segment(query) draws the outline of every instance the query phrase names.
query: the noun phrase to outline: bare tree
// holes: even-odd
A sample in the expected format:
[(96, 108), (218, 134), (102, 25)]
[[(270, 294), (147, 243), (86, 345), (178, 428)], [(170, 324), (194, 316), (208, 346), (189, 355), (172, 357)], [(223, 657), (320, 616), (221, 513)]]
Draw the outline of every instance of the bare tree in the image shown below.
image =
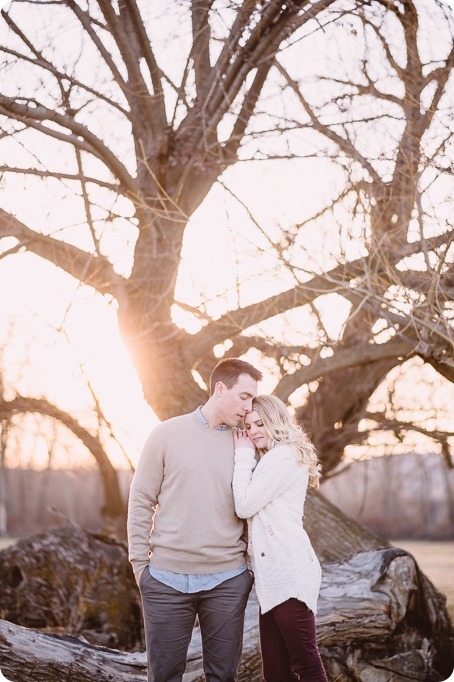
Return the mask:
[[(205, 332), (199, 351), (173, 323), (171, 313), (185, 225), (223, 170), (235, 162), (245, 131), (281, 43), (334, 2), (325, 0), (318, 3), (245, 3), (239, 11), (221, 10), (212, 2), (192, 2), (190, 14), (193, 42), (186, 57), (179, 85), (175, 85), (159, 63), (136, 2), (120, 2), (117, 11), (107, 1), (85, 8), (74, 2), (60, 4), (79, 22), (87, 50), (96, 49), (99, 72), (93, 82), (77, 60), (72, 68), (60, 69), (58, 56), (48, 57), (40, 38), (30, 39), (21, 19), (12, 17), (15, 9), (3, 13), (14, 47), (4, 46), (5, 64), (29, 68), (46, 90), (0, 97), (0, 112), (7, 118), (7, 138), (19, 139), (26, 128), (35, 130), (51, 144), (58, 140), (67, 149), (73, 149), (76, 172), (38, 168), (14, 168), (5, 165), (2, 170), (77, 182), (84, 205), (86, 222), (93, 242), (91, 253), (35, 230), (5, 212), (1, 214), (1, 236), (14, 236), (30, 250), (54, 263), (83, 282), (118, 300), (120, 328), (135, 360), (147, 399), (161, 419), (186, 410), (204, 396), (192, 378), (191, 370), (213, 345)], [(130, 277), (120, 276), (102, 250), (101, 240), (94, 221), (95, 187), (109, 190), (109, 198), (126, 197), (133, 233), (137, 234)], [(128, 135), (129, 148), (122, 150), (124, 162), (120, 159), (115, 140), (108, 139), (94, 110), (97, 106)], [(232, 119), (231, 132), (222, 140), (218, 129)], [(210, 54), (210, 42), (223, 43), (215, 61)], [(104, 222), (115, 219), (115, 211), (104, 213)], [(226, 19), (233, 21), (229, 32), (224, 35)], [(85, 173), (84, 167), (96, 169), (97, 175)]]
[[(104, 413), (97, 396), (90, 382), (86, 377), (82, 377), (91, 398), (90, 415), (95, 417), (90, 425), (85, 423), (82, 415), (74, 416), (45, 397), (26, 394), (18, 388), (24, 385), (20, 378), (20, 374), (27, 374), (33, 361), (31, 354), (21, 355), (16, 361), (19, 373), (13, 371), (10, 362), (6, 373), (5, 348), (14, 345), (15, 329), (11, 326), (6, 337), (5, 346), (0, 345), (0, 422), (1, 468), (9, 466), (17, 466), (18, 462), (14, 461), (16, 449), (20, 451), (19, 466), (23, 465), (22, 452), (24, 448), (23, 432), (28, 431), (33, 433), (33, 440), (37, 441), (41, 439), (47, 444), (47, 468), (52, 469), (55, 450), (71, 449), (71, 435), (77, 444), (80, 459), (80, 447), (83, 447), (96, 464), (100, 474), (104, 500), (101, 512), (105, 531), (117, 534), (121, 537), (125, 538), (125, 502), (120, 490), (117, 472), (108, 454), (108, 441), (113, 441), (121, 449), (121, 444), (116, 437), (112, 426)], [(0, 480), (0, 505), (4, 504), (3, 480)], [(31, 448), (30, 461), (36, 464), (36, 454)], [(23, 423), (29, 417), (35, 417), (35, 424)], [(11, 380), (17, 382), (13, 387), (11, 384)], [(4, 379), (7, 372), (10, 380)], [(33, 338), (34, 346), (39, 343)]]
[[(105, 529), (117, 533), (121, 537), (125, 535), (125, 504), (120, 489), (116, 470), (110, 460), (103, 443), (99, 436), (92, 433), (76, 419), (47, 400), (18, 395), (11, 400), (7, 400), (0, 396), (0, 411), (1, 437), (5, 453), (8, 445), (8, 432), (14, 424), (14, 418), (19, 415), (30, 414), (35, 414), (49, 417), (52, 421), (64, 425), (87, 449), (93, 457), (99, 469), (104, 493), (104, 504), (101, 511), (105, 525)], [(1, 459), (6, 461), (6, 455)]]
[[(448, 232), (423, 201), (445, 171), (443, 159), (448, 149), (451, 114), (445, 95), (453, 59), (449, 16), (435, 3), (436, 21), (411, 2), (360, 5), (324, 1), (316, 3), (244, 3), (241, 8), (194, 1), (189, 11), (177, 4), (174, 19), (190, 22), (192, 36), (185, 59), (180, 61), (179, 81), (164, 71), (167, 57), (160, 41), (147, 35), (153, 14), (132, 2), (79, 4), (75, 2), (58, 3), (59, 21), (80, 38), (80, 51), (67, 52), (45, 42), (23, 15), (23, 3), (2, 14), (8, 28), (8, 42), (2, 47), (10, 94), (0, 96), (5, 142), (25, 146), (28, 132), (35, 131), (41, 151), (45, 144), (62, 154), (50, 164), (44, 152), (29, 148), (37, 163), (21, 167), (3, 164), (4, 174), (64, 181), (79, 195), (84, 213), (78, 233), (88, 230), (93, 248), (85, 250), (24, 222), (3, 210), (0, 214), (0, 235), (17, 238), (7, 255), (24, 248), (54, 263), (103, 295), (117, 299), (120, 328), (134, 359), (146, 398), (161, 419), (186, 411), (205, 398), (191, 371), (213, 365), (212, 347), (230, 337), (234, 354), (253, 346), (277, 360), (282, 377), (275, 392), (286, 400), (300, 386), (316, 380), (318, 385), (300, 412), (316, 441), (327, 471), (338, 463), (346, 444), (363, 439), (357, 428), (371, 394), (392, 367), (417, 353), (445, 377), (452, 379), (452, 338), (447, 319), (452, 287)], [(269, 117), (270, 129), (288, 137), (298, 129), (318, 138), (318, 152), (345, 167), (346, 185), (340, 196), (278, 243), (269, 244), (282, 266), (291, 272), (295, 286), (269, 298), (205, 321), (200, 333), (190, 336), (172, 322), (172, 309), (185, 225), (224, 170), (241, 158), (258, 158), (252, 143), (264, 138), (261, 96), (268, 95), (267, 82), (272, 77), (285, 84), (279, 93), (292, 115)], [(311, 347), (287, 347), (242, 334), (244, 330), (282, 312), (313, 303), (329, 292), (337, 292), (353, 306), (341, 338), (319, 340)], [(307, 226), (319, 228), (322, 215), (332, 213), (343, 203), (352, 223), (362, 222), (362, 256), (352, 260), (341, 241), (336, 263), (307, 272), (294, 265), (303, 252), (297, 240)], [(336, 75), (318, 74), (323, 94), (309, 101), (292, 45), (320, 28), (329, 62), (345, 46)], [(134, 242), (130, 276), (119, 275), (103, 247), (111, 232), (123, 230), (127, 224)], [(441, 26), (445, 40), (437, 55), (421, 55), (418, 36), (427, 41)], [(389, 332), (387, 343), (379, 343), (374, 328), (380, 320)], [(400, 265), (420, 254), (424, 257), (424, 269)], [(95, 60), (96, 69), (88, 73), (83, 57), (85, 53)], [(39, 4), (41, 20), (47, 21), (49, 9)], [(104, 127), (105, 120), (114, 122), (120, 134)], [(372, 134), (376, 140), (375, 150), (366, 140)]]
[[(300, 387), (309, 386), (307, 399), (298, 410), (314, 437), (327, 472), (339, 462), (346, 445), (365, 441), (361, 426), (371, 395), (393, 367), (416, 355), (432, 365), (443, 378), (452, 381), (452, 255), (447, 208), (449, 192), (444, 185), (452, 112), (447, 94), (453, 61), (452, 16), (435, 0), (429, 7), (409, 0), (357, 2), (347, 0), (222, 2), (194, 0), (190, 3), (139, 3), (134, 0), (67, 0), (36, 3), (31, 0), (2, 12), (6, 39), (2, 40), (4, 92), (0, 97), (5, 184), (18, 175), (30, 182), (62, 183), (80, 201), (77, 235), (54, 222), (56, 231), (26, 222), (5, 207), (0, 213), (0, 237), (7, 238), (3, 258), (25, 249), (47, 260), (117, 304), (120, 329), (133, 358), (147, 401), (161, 419), (190, 410), (207, 396), (193, 375), (205, 378), (214, 361), (214, 347), (229, 340), (231, 354), (240, 355), (253, 348), (272, 361), (279, 378), (275, 393), (288, 400)], [(237, 161), (284, 160), (320, 156), (343, 168), (344, 186), (323, 208), (273, 239), (263, 228), (260, 237), (288, 280), (278, 292), (213, 316), (174, 298), (186, 226), (215, 183), (225, 174)], [(304, 307), (308, 308), (318, 324), (314, 341), (302, 345), (271, 339), (256, 328), (275, 317)], [(324, 296), (335, 293), (348, 303), (350, 311), (339, 337), (332, 338), (317, 307)], [(328, 220), (333, 228), (322, 263), (311, 262), (304, 242), (310, 229), (322, 233)], [(201, 322), (200, 332), (191, 335), (177, 326), (172, 316), (175, 303)], [(129, 266), (119, 265), (110, 249), (114, 233), (130, 252)], [(306, 51), (320, 49), (320, 72), (316, 74)], [(333, 545), (343, 541), (340, 520)], [(318, 514), (317, 531), (323, 533), (323, 515)], [(22, 164), (13, 162), (10, 149), (17, 151)], [(324, 57), (329, 60), (329, 71), (322, 71)]]

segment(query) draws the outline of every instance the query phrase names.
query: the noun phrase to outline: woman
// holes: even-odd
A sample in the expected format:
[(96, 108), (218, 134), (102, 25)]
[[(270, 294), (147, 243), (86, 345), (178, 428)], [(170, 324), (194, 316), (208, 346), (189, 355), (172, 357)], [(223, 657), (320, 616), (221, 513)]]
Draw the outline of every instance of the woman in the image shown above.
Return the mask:
[[(293, 420), (283, 402), (274, 396), (259, 396), (253, 400), (252, 409), (245, 417), (245, 431), (234, 431), (235, 457), (233, 488), (236, 511), (239, 517), (248, 519), (249, 533), (249, 551), (254, 572), (256, 592), (260, 606), (259, 626), (264, 682), (328, 682), (316, 643), (315, 615), (321, 578), (321, 568), (302, 523), (307, 486), (319, 487), (320, 468), (314, 447), (304, 432)], [(257, 465), (256, 449), (260, 457)]]

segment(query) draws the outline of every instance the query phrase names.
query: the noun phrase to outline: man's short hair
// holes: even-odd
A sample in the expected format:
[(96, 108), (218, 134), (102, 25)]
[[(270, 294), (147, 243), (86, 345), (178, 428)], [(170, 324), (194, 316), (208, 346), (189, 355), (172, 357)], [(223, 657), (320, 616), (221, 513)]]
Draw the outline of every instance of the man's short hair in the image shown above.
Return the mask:
[(240, 375), (247, 374), (257, 381), (262, 380), (263, 376), (261, 372), (249, 363), (238, 358), (225, 358), (218, 363), (213, 370), (210, 377), (210, 393), (213, 394), (216, 383), (220, 381), (229, 389), (233, 387), (237, 382)]

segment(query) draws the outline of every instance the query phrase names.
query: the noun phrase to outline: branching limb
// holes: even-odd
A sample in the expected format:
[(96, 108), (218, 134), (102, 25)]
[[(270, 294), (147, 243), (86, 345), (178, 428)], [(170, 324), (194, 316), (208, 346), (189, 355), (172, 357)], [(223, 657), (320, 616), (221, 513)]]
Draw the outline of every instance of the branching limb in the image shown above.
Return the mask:
[(352, 367), (358, 367), (382, 360), (403, 358), (408, 359), (414, 355), (414, 349), (411, 345), (397, 337), (386, 343), (373, 345), (366, 342), (363, 346), (348, 348), (338, 348), (332, 357), (323, 358), (319, 357), (313, 360), (311, 364), (283, 377), (275, 389), (275, 394), (284, 401), (298, 388), (303, 385), (341, 369)]
[[(298, 284), (291, 289), (249, 306), (226, 313), (218, 320), (212, 322), (198, 333), (194, 339), (193, 350), (195, 354), (200, 356), (215, 345), (251, 326), (286, 311), (313, 301), (322, 294), (335, 292), (342, 294), (346, 289), (354, 297), (356, 292), (359, 298), (363, 298), (362, 292), (356, 291), (356, 287), (349, 288), (348, 282), (357, 278), (361, 280), (368, 271), (368, 259), (360, 259), (344, 264), (340, 264), (328, 272), (315, 276), (310, 280)], [(421, 248), (421, 242), (413, 242), (387, 254), (383, 267), (397, 262), (413, 253), (418, 253)], [(449, 233), (426, 241), (429, 248), (435, 248), (449, 240)]]
[[(34, 126), (45, 134), (70, 143), (93, 154), (103, 162), (119, 180), (125, 189), (135, 194), (137, 189), (134, 180), (128, 172), (126, 168), (112, 151), (95, 135), (85, 126), (76, 122), (72, 116), (52, 110), (38, 103), (29, 100), (29, 104), (20, 104), (17, 99), (0, 95), (0, 112), (32, 125), (36, 122), (47, 121), (55, 123), (65, 129), (70, 130), (73, 135), (62, 134), (55, 130), (38, 124)], [(78, 143), (79, 136), (85, 141), (85, 145)]]
[(193, 60), (197, 98), (203, 99), (209, 80), (211, 74), (210, 53), (210, 46), (211, 30), (209, 20), (209, 13), (213, 4), (213, 0), (191, 0), (191, 9), (192, 31), (193, 40), (192, 43), (191, 56)]
[(337, 144), (337, 145), (347, 156), (352, 158), (359, 162), (364, 169), (368, 172), (371, 177), (378, 185), (382, 184), (381, 178), (368, 159), (367, 159), (360, 153), (349, 139), (341, 136), (319, 120), (303, 95), (297, 81), (291, 77), (287, 70), (275, 59), (276, 66), (290, 87), (297, 97), (300, 103), (312, 122), (314, 129)]
[(123, 298), (123, 293), (127, 286), (127, 281), (115, 272), (111, 264), (105, 257), (88, 253), (77, 247), (43, 234), (33, 231), (12, 215), (0, 208), (0, 237), (15, 237), (20, 240), (22, 246), (26, 246), (27, 250), (40, 256), (64, 270), (77, 279), (94, 288), (102, 294), (109, 294), (115, 297)]
[(100, 39), (92, 24), (94, 23), (88, 12), (82, 10), (74, 0), (66, 0), (68, 5), (80, 22), (82, 26), (98, 50), (102, 58), (110, 70), (116, 82), (122, 91), (127, 101), (129, 102), (130, 94), (130, 88), (124, 79), (114, 61), (110, 53), (106, 48)]
[(87, 184), (95, 184), (106, 189), (108, 189), (118, 194), (120, 190), (120, 186), (104, 181), (100, 179), (85, 175), (66, 173), (55, 171), (44, 170), (33, 168), (22, 168), (7, 166), (0, 166), (0, 173), (11, 173), (27, 175), (31, 175), (42, 178), (50, 177), (62, 180), (67, 180), (79, 182), (79, 183), (83, 181)]
[(58, 69), (44, 57), (40, 51), (35, 48), (35, 47), (16, 23), (12, 19), (6, 11), (2, 10), (1, 14), (5, 20), (10, 29), (16, 34), (35, 56), (34, 59), (28, 56), (6, 47), (2, 46), (1, 51), (14, 57), (18, 60), (26, 61), (38, 67), (47, 71), (60, 80), (65, 80), (73, 86), (76, 86), (117, 109), (128, 118), (129, 113), (119, 104), (97, 90), (90, 87), (67, 73), (63, 72)]
[(11, 417), (16, 414), (22, 413), (37, 413), (54, 419), (61, 423), (73, 433), (85, 446), (94, 457), (100, 470), (105, 490), (105, 502), (104, 513), (108, 516), (121, 516), (124, 512), (124, 506), (121, 499), (116, 472), (98, 436), (92, 434), (75, 419), (70, 415), (45, 399), (38, 399), (29, 397), (19, 396), (10, 401), (6, 401), (0, 395), (0, 420)]

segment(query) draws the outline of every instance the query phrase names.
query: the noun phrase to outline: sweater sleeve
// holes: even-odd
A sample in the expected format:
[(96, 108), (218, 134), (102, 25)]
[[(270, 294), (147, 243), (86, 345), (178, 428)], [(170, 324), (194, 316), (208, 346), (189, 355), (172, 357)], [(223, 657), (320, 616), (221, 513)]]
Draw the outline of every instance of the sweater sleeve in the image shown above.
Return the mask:
[(240, 518), (250, 518), (281, 494), (294, 483), (295, 461), (293, 454), (289, 448), (278, 446), (275, 451), (271, 451), (263, 457), (268, 458), (260, 462), (260, 466), (253, 476), (255, 465), (254, 450), (247, 448), (235, 448), (235, 454), (233, 480), (233, 490), (236, 512)]
[(150, 544), (150, 535), (162, 482), (164, 469), (164, 447), (159, 436), (159, 427), (149, 435), (140, 457), (130, 490), (128, 506), (128, 515), (127, 526), (129, 550), (129, 559), (133, 566), (134, 572), (138, 572), (147, 566), (149, 562)]

